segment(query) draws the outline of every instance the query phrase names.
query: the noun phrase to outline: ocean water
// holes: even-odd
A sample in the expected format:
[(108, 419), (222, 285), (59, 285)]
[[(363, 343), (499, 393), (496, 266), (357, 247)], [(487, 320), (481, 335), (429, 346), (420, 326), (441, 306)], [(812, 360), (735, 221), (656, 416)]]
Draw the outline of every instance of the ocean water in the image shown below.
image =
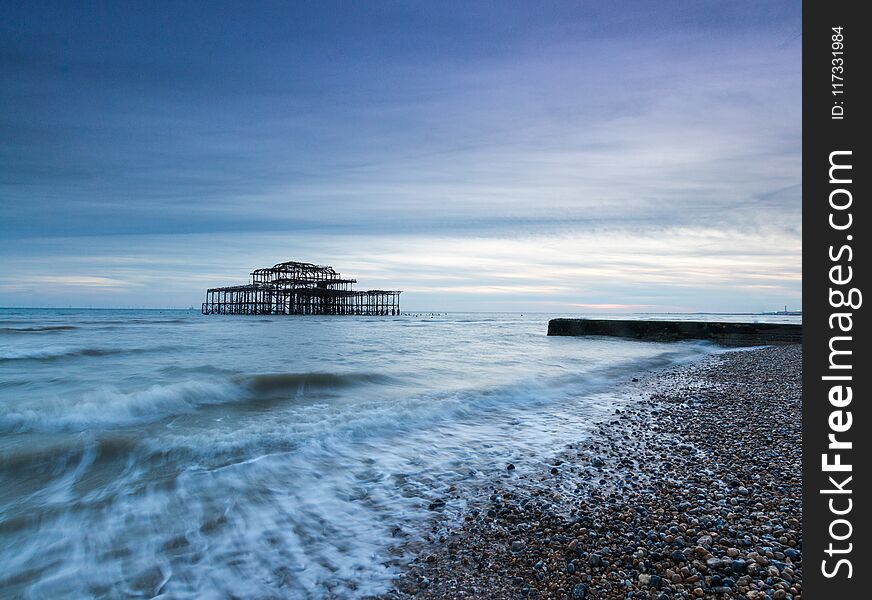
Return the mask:
[[(76, 310), (4, 310), (0, 310), (0, 596), (19, 598), (278, 598), (361, 597), (385, 590), (408, 557), (408, 548), (424, 538), (433, 515), (449, 521), (464, 511), (464, 498), (475, 498), (499, 479), (539, 469), (567, 443), (585, 438), (595, 421), (629, 400), (616, 395), (615, 386), (644, 371), (699, 358), (717, 349), (702, 343), (663, 344), (612, 339), (546, 337), (548, 315), (470, 314), (351, 317), (203, 316), (194, 311)], [(449, 501), (440, 513), (429, 510), (430, 503), (444, 497)], [(766, 317), (776, 321), (799, 321), (794, 317)], [(510, 461), (518, 467), (508, 475), (505, 468)]]

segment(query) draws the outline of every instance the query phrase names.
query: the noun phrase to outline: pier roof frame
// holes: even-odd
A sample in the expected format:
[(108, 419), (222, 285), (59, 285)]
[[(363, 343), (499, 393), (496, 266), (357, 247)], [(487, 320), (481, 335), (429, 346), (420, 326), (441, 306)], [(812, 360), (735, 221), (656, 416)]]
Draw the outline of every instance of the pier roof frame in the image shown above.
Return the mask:
[(211, 288), (207, 288), (207, 292), (226, 292), (247, 291), (272, 290), (271, 286), (259, 283), (252, 283), (248, 284), (245, 284), (233, 286), (227, 286)]
[(314, 284), (325, 283), (329, 285), (350, 284), (358, 283), (356, 279), (328, 279), (308, 278), (302, 277), (304, 278), (277, 278), (270, 281), (271, 284)]
[(255, 269), (251, 274), (262, 273), (289, 272), (302, 272), (317, 273), (330, 276), (330, 279), (340, 275), (332, 266), (294, 261), (285, 261), (287, 262), (278, 263), (271, 267)]

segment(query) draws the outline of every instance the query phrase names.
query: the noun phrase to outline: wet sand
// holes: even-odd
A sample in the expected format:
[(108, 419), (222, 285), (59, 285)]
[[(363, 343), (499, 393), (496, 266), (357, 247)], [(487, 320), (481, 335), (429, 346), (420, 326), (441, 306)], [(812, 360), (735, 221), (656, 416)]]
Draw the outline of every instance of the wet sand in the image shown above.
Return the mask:
[(628, 383), (619, 392), (630, 401), (585, 440), (572, 442), (539, 474), (507, 477), (457, 523), (443, 522), (434, 511), (432, 545), (420, 552), (385, 598), (569, 598), (575, 600), (631, 598), (737, 598), (782, 600), (801, 597), (801, 346), (793, 345), (713, 355), (700, 362), (653, 373)]

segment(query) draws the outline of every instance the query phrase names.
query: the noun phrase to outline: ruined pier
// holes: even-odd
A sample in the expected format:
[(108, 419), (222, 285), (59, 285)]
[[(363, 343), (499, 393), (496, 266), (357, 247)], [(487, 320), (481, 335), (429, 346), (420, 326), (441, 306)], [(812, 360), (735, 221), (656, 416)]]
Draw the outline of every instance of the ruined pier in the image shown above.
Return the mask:
[(343, 277), (331, 267), (302, 262), (288, 261), (270, 267), (257, 269), (251, 272), (249, 284), (211, 288), (206, 291), (206, 298), (201, 310), (202, 314), (233, 314), (248, 315), (271, 314), (298, 315), (400, 315), (399, 297), (402, 291), (390, 290), (373, 290), (359, 291), (352, 289), (357, 280)]

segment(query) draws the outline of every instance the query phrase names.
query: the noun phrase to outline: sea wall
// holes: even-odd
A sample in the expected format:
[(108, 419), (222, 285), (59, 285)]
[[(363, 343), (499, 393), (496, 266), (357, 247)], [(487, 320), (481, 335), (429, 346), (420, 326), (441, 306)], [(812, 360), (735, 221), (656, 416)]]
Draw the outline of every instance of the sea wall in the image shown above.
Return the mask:
[(549, 320), (548, 336), (610, 336), (651, 341), (707, 340), (727, 346), (751, 346), (781, 344), (797, 344), (802, 342), (802, 326), (798, 324), (748, 323), (648, 320), (567, 319), (560, 318)]

